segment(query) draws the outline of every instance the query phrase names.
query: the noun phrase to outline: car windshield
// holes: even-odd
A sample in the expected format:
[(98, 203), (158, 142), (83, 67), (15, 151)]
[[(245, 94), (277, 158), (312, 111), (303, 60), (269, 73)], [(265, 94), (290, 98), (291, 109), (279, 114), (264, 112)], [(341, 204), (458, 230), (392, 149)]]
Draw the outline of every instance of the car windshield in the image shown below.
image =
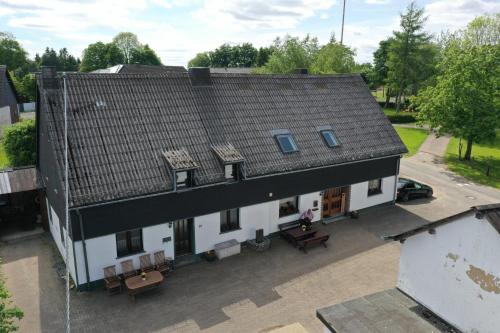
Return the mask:
[(398, 183), (397, 188), (400, 189), (404, 187), (408, 182), (409, 181), (403, 180), (399, 180)]

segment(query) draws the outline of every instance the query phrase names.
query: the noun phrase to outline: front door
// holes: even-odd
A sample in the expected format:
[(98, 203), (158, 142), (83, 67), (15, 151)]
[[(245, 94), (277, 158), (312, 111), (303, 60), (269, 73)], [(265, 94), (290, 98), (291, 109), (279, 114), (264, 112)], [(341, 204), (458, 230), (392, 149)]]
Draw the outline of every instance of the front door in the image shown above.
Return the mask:
[(174, 222), (174, 233), (175, 253), (175, 257), (186, 255), (189, 255), (193, 253), (192, 245), (193, 225), (193, 219), (181, 219), (183, 220), (178, 220)]
[(345, 207), (345, 196), (346, 194), (342, 187), (337, 187), (339, 188), (334, 188), (328, 189), (323, 192), (323, 198), (322, 217), (325, 218), (331, 217), (339, 214), (344, 213)]

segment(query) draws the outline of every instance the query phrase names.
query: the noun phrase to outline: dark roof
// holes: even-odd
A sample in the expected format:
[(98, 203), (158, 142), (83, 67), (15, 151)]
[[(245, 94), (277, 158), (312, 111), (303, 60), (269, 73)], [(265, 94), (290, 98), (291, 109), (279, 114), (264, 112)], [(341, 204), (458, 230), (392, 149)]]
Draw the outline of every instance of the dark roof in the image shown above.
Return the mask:
[(123, 74), (158, 74), (174, 72), (175, 73), (183, 73), (187, 71), (185, 67), (181, 66), (167, 66), (161, 65), (157, 66), (153, 65), (127, 64), (118, 65), (104, 69), (95, 70), (93, 73), (110, 74), (116, 73)]
[(34, 167), (27, 167), (23, 168), (13, 169), (8, 169), (0, 171), (0, 195), (5, 194), (35, 190), (40, 188), (40, 183), (38, 177), (38, 173)]
[(3, 83), (5, 79), (13, 92), (17, 102), (19, 103), (20, 99), (16, 90), (13, 82), (11, 78), (6, 65), (0, 65), (0, 107), (6, 105), (2, 105), (2, 101), (4, 101), (6, 97), (3, 95), (7, 93), (4, 91), (4, 87), (6, 87), (7, 86)]
[(317, 316), (330, 331), (334, 333), (374, 333), (397, 332), (427, 333), (432, 332), (460, 333), (459, 331), (430, 311), (403, 293), (396, 289), (391, 289), (380, 292), (317, 310)]
[(408, 230), (399, 234), (383, 236), (384, 239), (389, 240), (403, 240), (416, 234), (434, 229), (445, 224), (457, 221), (460, 218), (470, 214), (475, 213), (476, 218), (481, 219), (485, 217), (489, 223), (493, 226), (498, 233), (500, 233), (500, 203), (496, 203), (498, 204), (494, 204), (475, 206), (471, 207), (471, 208), (459, 213), (436, 221), (413, 229)]
[(247, 67), (236, 67), (222, 68), (224, 67), (219, 68), (215, 67), (217, 68), (210, 68), (210, 72), (213, 73), (223, 73), (242, 74), (251, 74), (255, 68)]
[[(245, 173), (247, 178), (301, 170), (406, 153), (406, 148), (359, 75), (316, 76), (288, 75), (212, 74), (209, 85), (193, 85), (189, 73), (169, 73), (160, 75), (67, 74), (69, 115), (70, 169), (70, 204), (76, 206), (159, 192), (167, 192), (173, 189), (171, 174), (162, 152), (184, 148), (199, 166), (193, 177), (197, 185), (206, 185), (225, 181), (224, 170), (213, 148), (222, 144), (232, 144), (245, 160)], [(62, 78), (40, 80), (42, 115), (47, 116), (49, 136), (56, 152), (58, 167), (62, 171), (63, 141), (63, 107)], [(287, 129), (293, 134), (299, 149), (297, 153), (283, 155), (272, 134), (274, 129)], [(331, 126), (342, 145), (333, 149), (323, 144), (317, 126)]]

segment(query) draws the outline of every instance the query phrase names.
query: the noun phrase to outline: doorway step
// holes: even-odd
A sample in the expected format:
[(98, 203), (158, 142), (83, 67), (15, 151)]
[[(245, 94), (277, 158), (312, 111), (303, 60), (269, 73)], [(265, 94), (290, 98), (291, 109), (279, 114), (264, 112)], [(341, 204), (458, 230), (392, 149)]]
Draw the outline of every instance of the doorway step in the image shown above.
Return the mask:
[(331, 217), (323, 218), (321, 221), (322, 224), (327, 224), (335, 222), (349, 218), (348, 217), (348, 215), (342, 214), (340, 215), (339, 215)]
[(202, 259), (200, 255), (192, 254), (194, 255), (184, 255), (177, 257), (174, 261), (174, 268), (177, 268), (195, 263), (202, 261)]

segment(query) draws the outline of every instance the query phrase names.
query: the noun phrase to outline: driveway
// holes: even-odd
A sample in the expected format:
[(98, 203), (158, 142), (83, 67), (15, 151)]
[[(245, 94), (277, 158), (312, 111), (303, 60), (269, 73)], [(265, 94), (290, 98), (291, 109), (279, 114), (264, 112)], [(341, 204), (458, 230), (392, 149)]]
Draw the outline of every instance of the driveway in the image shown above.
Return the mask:
[(448, 170), (443, 160), (450, 137), (444, 137), (436, 138), (432, 133), (422, 145), (417, 153), (411, 157), (402, 159), (400, 169), (401, 176), (408, 177), (429, 185), (433, 187), (435, 196), (431, 199), (422, 199), (408, 202), (404, 204), (399, 204), (405, 209), (430, 221), (441, 218), (466, 210), (472, 206), (500, 202), (500, 191), (490, 187), (474, 183)]
[[(322, 332), (322, 325), (315, 315), (316, 309), (357, 297), (394, 287), (397, 278), (399, 255), (399, 242), (384, 243), (379, 236), (404, 230), (428, 222), (396, 206), (385, 206), (361, 214), (359, 219), (346, 219), (319, 227), (332, 235), (327, 248), (317, 247), (304, 254), (279, 238), (273, 238), (271, 249), (263, 253), (256, 253), (244, 248), (242, 254), (212, 263), (203, 262), (175, 269), (158, 290), (138, 296), (136, 303), (129, 301), (126, 294), (109, 296), (102, 290), (84, 293), (72, 293), (71, 310), (72, 332), (268, 332), (272, 329), (299, 322), (309, 333)], [(0, 255), (3, 259), (2, 271), (7, 280), (7, 286), (13, 295), (13, 301), (25, 311), (26, 316), (21, 322), (21, 332), (63, 332), (64, 322), (64, 281), (58, 277), (55, 266), (59, 260), (48, 234), (35, 239), (0, 246)]]

